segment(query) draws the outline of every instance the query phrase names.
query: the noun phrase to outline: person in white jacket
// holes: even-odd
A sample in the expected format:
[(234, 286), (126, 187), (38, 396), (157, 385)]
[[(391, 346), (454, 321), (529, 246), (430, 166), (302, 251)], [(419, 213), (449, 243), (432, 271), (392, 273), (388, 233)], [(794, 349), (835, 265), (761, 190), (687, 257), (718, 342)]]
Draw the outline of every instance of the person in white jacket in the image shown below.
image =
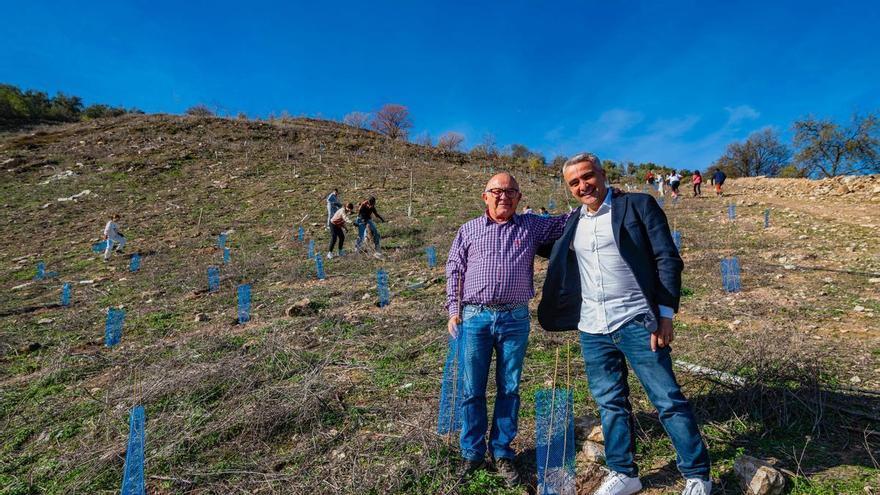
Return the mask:
[(123, 234), (119, 231), (118, 222), (120, 218), (120, 214), (113, 214), (112, 218), (106, 225), (103, 233), (106, 244), (104, 255), (104, 260), (107, 261), (115, 244), (116, 244), (115, 250), (121, 253), (126, 243), (126, 240)]
[(327, 228), (332, 230), (331, 227), (331, 220), (333, 216), (342, 206), (339, 200), (339, 193), (338, 188), (334, 188), (332, 192), (326, 197), (327, 215)]
[(337, 210), (332, 217), (330, 222), (331, 232), (331, 238), (326, 259), (331, 259), (335, 256), (333, 254), (334, 246), (338, 239), (338, 256), (344, 255), (343, 247), (345, 236), (346, 225), (354, 222), (350, 217), (354, 210), (354, 203), (348, 203), (345, 207)]

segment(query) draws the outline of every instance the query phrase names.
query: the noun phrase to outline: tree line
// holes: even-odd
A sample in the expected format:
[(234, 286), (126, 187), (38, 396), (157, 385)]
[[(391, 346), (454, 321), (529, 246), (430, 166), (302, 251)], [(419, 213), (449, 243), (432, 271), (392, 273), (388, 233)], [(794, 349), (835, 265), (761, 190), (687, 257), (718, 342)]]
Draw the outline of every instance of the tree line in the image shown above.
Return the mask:
[(16, 86), (9, 84), (0, 84), (0, 127), (14, 127), (31, 124), (73, 122), (77, 121), (122, 115), (128, 113), (144, 113), (136, 109), (127, 109), (101, 104), (84, 105), (81, 97), (68, 95), (58, 92), (53, 98), (43, 91), (29, 90), (23, 91)]
[[(793, 136), (791, 145), (784, 143), (775, 129), (767, 128), (754, 132), (743, 141), (730, 143), (723, 154), (709, 168), (721, 168), (728, 176), (830, 177), (847, 174), (880, 173), (880, 116), (875, 112), (862, 115), (855, 113), (847, 123), (840, 123), (811, 116), (795, 121), (792, 126)], [(23, 91), (14, 85), (0, 83), (0, 127), (7, 128), (30, 124), (70, 122), (144, 112), (138, 110), (99, 104), (84, 106), (81, 98), (59, 92), (52, 98), (42, 91), (30, 90)], [(501, 149), (492, 134), (487, 134), (467, 152), (476, 159), (502, 163), (509, 168), (537, 172), (552, 166), (554, 174), (559, 171), (567, 157), (557, 155), (549, 163), (545, 156), (517, 142)], [(373, 112), (354, 111), (344, 116), (341, 123), (354, 127), (376, 131), (392, 139), (409, 140), (413, 122), (408, 107), (390, 102)], [(609, 179), (616, 180), (623, 176), (632, 176), (642, 181), (648, 172), (671, 174), (676, 168), (650, 162), (639, 163), (602, 160)], [(461, 132), (447, 131), (435, 140), (426, 131), (412, 138), (414, 143), (451, 152), (461, 152), (466, 139)], [(185, 113), (192, 116), (209, 117), (216, 114), (208, 106), (201, 104), (188, 108)], [(683, 175), (691, 174), (690, 170), (676, 170)], [(247, 119), (241, 112), (237, 117)]]
[(775, 129), (767, 128), (754, 132), (743, 141), (729, 144), (725, 152), (712, 166), (723, 170), (728, 176), (756, 176), (760, 175), (786, 177), (829, 177), (851, 174), (880, 173), (880, 120), (876, 112), (863, 115), (854, 114), (846, 124), (811, 116), (795, 121), (792, 126), (793, 136), (791, 147), (783, 142)]

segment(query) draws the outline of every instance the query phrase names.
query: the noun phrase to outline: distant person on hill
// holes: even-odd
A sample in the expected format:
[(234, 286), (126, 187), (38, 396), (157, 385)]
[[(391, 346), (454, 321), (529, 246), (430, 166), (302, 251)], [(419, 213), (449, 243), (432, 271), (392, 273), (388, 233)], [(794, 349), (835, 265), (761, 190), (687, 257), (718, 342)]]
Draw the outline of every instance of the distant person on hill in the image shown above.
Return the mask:
[(335, 212), (342, 207), (342, 205), (338, 198), (339, 193), (337, 188), (334, 188), (332, 192), (326, 197), (327, 209), (327, 228), (329, 229), (331, 225), (331, 219)]
[(540, 215), (543, 217), (548, 217), (551, 215), (545, 207), (541, 207), (540, 209), (541, 211)]
[(355, 223), (358, 228), (358, 238), (356, 244), (356, 250), (359, 250), (365, 238), (367, 227), (369, 229), (373, 237), (376, 252), (374, 257), (381, 258), (380, 243), (380, 235), (375, 223), (372, 219), (373, 214), (381, 221), (385, 222), (384, 218), (379, 214), (375, 207), (376, 202), (376, 198), (372, 196), (360, 204), (358, 211), (358, 217)]
[(679, 197), (679, 189), (680, 183), (682, 176), (677, 172), (673, 172), (669, 177), (669, 184), (672, 194), (673, 199)]
[(121, 254), (126, 243), (126, 240), (124, 236), (119, 230), (118, 222), (121, 216), (117, 213), (112, 215), (111, 219), (106, 225), (103, 234), (106, 245), (104, 255), (104, 261), (108, 261), (115, 244), (116, 245), (115, 250)]
[(695, 170), (692, 177), (693, 191), (694, 197), (701, 196), (701, 184), (703, 180), (702, 176), (699, 170)]
[(662, 197), (665, 195), (665, 179), (666, 181), (664, 174), (663, 175), (662, 173), (657, 175), (656, 182), (658, 194), (658, 195)]
[(646, 173), (645, 178), (646, 184), (651, 185), (655, 184), (654, 183), (654, 176), (653, 171), (649, 171)]
[(534, 210), (528, 205), (526, 205), (525, 210), (524, 208), (523, 214), (534, 214)]
[(716, 168), (712, 178), (712, 181), (714, 185), (716, 196), (723, 196), (722, 187), (726, 179), (726, 174), (718, 168)]
[[(521, 479), (514, 461), (515, 453), (510, 444), (517, 435), (520, 403), (519, 384), (530, 331), (529, 301), (534, 295), (534, 255), (541, 245), (554, 241), (560, 236), (569, 216), (544, 217), (532, 214), (515, 214), (522, 195), (516, 180), (510, 173), (500, 173), (492, 176), (481, 195), (486, 207), (484, 214), (465, 223), (458, 231), (450, 249), (446, 266), (447, 286), (448, 333), (459, 340), (463, 351), (460, 366), (462, 376), (460, 453), (463, 459), (459, 474), (464, 478), (485, 467), (487, 449), (498, 472), (509, 486), (520, 485)], [(493, 352), (496, 360), (495, 375), (496, 391), (491, 430), (488, 423), (486, 389)]]
[(344, 245), (346, 224), (350, 224), (354, 221), (348, 216), (354, 212), (354, 203), (348, 203), (345, 207), (337, 210), (331, 219), (330, 225), (331, 233), (331, 240), (328, 248), (327, 259), (331, 259), (335, 256), (333, 254), (334, 246), (338, 239), (338, 256), (344, 256)]

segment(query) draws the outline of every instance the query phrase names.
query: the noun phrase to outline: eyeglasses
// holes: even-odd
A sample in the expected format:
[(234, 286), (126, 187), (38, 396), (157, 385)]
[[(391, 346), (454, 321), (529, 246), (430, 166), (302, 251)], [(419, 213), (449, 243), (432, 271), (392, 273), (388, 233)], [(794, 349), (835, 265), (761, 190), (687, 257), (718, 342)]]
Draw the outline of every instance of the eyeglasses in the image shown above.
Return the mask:
[(489, 193), (498, 198), (505, 194), (509, 197), (513, 197), (519, 194), (519, 189), (512, 188), (510, 189), (495, 188), (491, 189), (487, 189), (485, 192)]

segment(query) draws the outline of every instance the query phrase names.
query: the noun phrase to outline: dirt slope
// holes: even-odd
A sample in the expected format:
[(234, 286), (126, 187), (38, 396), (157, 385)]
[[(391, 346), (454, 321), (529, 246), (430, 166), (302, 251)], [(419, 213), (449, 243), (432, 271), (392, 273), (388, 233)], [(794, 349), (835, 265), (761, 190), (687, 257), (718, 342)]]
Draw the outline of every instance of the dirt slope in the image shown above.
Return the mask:
[[(405, 143), (392, 143), (375, 134), (330, 122), (300, 119), (273, 123), (163, 116), (129, 116), (0, 136), (0, 470), (0, 493), (109, 493), (119, 490), (130, 406), (144, 404), (147, 412), (147, 492), (151, 493), (507, 493), (490, 474), (464, 485), (456, 485), (454, 442), (434, 435), (440, 377), (446, 351), (443, 261), (458, 225), (481, 212), (479, 195), (493, 165)], [(749, 179), (731, 181), (726, 197), (684, 198), (664, 205), (673, 228), (682, 231), (685, 287), (675, 352), (678, 359), (742, 375), (748, 385), (734, 389), (682, 372), (680, 377), (694, 404), (717, 465), (713, 474), (722, 493), (739, 493), (730, 468), (738, 451), (778, 457), (804, 487), (848, 493), (878, 481), (871, 457), (880, 439), (864, 433), (880, 389), (880, 248), (877, 177), (822, 182)], [(516, 444), (524, 472), (534, 472), (534, 391), (570, 372), (577, 415), (594, 414), (574, 334), (548, 335), (535, 324), (523, 374), (521, 432)], [(378, 196), (385, 260), (355, 254), (326, 262), (327, 280), (317, 281), (304, 244), (291, 239), (299, 225), (321, 250), (326, 242), (323, 197), (337, 186), (344, 202)], [(651, 494), (681, 491), (673, 454), (651, 407), (635, 382), (633, 402), (639, 421), (639, 459)], [(526, 203), (536, 207), (553, 199), (562, 212), (572, 201), (548, 173), (533, 178), (519, 172)], [(111, 212), (120, 212), (128, 251), (105, 264), (91, 250)], [(720, 290), (719, 259), (737, 254), (742, 264), (743, 292), (728, 294)], [(107, 307), (127, 310), (122, 342), (110, 350), (102, 345)], [(243, 326), (235, 322), (236, 285), (253, 285), (253, 319)], [(375, 275), (380, 267), (389, 273), (393, 304), (376, 308)], [(221, 266), (221, 291), (207, 293), (206, 268)], [(231, 263), (225, 266), (216, 243), (219, 232), (228, 231)], [(63, 281), (73, 285), (73, 306), (56, 307)], [(38, 259), (59, 277), (32, 281)], [(424, 247), (437, 246), (438, 268), (426, 267)], [(141, 270), (128, 272), (129, 255), (142, 254)], [(735, 223), (726, 219), (728, 202), (737, 204)], [(547, 264), (537, 261), (536, 283), (539, 287)], [(771, 209), (771, 227), (763, 229), (763, 211)], [(415, 185), (410, 218), (410, 171)]]

